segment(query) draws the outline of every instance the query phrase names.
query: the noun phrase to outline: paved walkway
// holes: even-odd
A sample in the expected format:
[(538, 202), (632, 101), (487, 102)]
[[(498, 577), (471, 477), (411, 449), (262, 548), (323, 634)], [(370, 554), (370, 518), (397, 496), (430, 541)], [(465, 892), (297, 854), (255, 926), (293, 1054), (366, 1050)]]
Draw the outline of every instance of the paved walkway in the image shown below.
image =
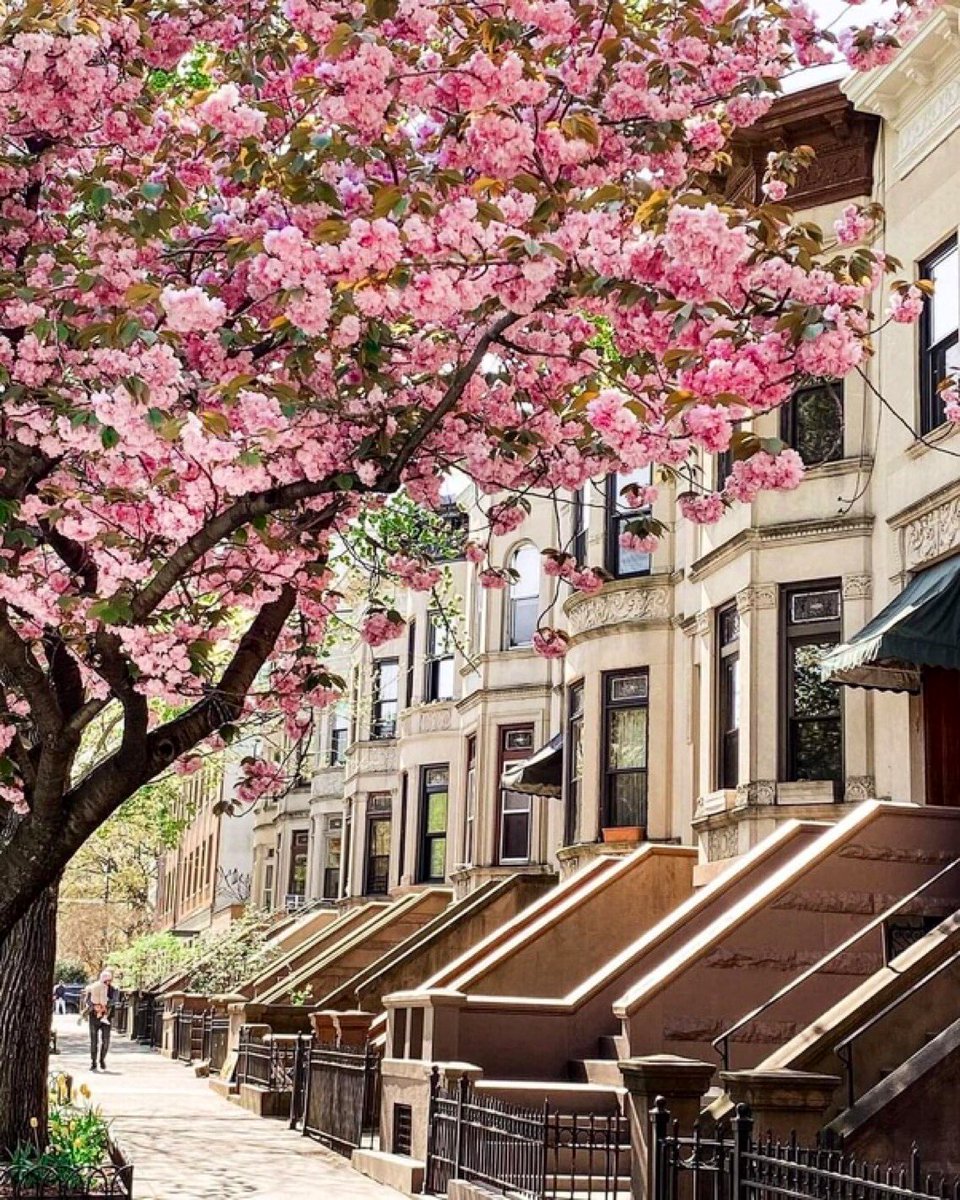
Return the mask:
[(213, 1093), (206, 1081), (195, 1077), (191, 1068), (174, 1063), (123, 1038), (117, 1038), (108, 1059), (108, 1073), (90, 1073), (87, 1028), (73, 1016), (55, 1018), (61, 1052), (51, 1058), (51, 1068), (69, 1070), (77, 1084), (88, 1083), (94, 1101), (111, 1121), (114, 1134), (134, 1163), (134, 1195), (137, 1200), (162, 1197), (166, 1200), (382, 1200), (403, 1200), (401, 1194), (352, 1171), (345, 1159), (288, 1130), (283, 1121), (259, 1118)]

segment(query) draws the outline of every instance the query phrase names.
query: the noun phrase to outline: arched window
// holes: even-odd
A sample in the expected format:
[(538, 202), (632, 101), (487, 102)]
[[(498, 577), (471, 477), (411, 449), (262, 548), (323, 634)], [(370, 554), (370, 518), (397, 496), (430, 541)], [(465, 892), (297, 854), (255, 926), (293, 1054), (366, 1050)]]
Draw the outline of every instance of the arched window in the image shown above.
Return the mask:
[(535, 547), (529, 543), (517, 548), (509, 564), (515, 576), (509, 586), (506, 634), (508, 648), (530, 645), (537, 626), (539, 603), (540, 555)]

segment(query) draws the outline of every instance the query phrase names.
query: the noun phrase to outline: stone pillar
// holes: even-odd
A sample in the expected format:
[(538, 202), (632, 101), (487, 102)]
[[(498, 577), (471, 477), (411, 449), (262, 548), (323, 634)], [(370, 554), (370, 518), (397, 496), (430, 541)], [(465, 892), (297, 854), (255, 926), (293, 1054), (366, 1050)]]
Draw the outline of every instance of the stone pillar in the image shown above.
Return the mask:
[(374, 1019), (374, 1015), (361, 1011), (335, 1011), (331, 1015), (336, 1035), (337, 1044), (341, 1046), (363, 1046), (367, 1043), (370, 1027)]
[(627, 1109), (631, 1127), (632, 1165), (632, 1193), (635, 1200), (649, 1200), (652, 1162), (651, 1111), (660, 1096), (664, 1099), (671, 1119), (679, 1121), (681, 1132), (688, 1133), (700, 1113), (703, 1095), (711, 1084), (715, 1071), (713, 1064), (668, 1054), (659, 1054), (624, 1060), (619, 1065), (628, 1094)]
[(754, 1122), (753, 1131), (756, 1138), (765, 1137), (769, 1131), (777, 1139), (787, 1139), (794, 1131), (800, 1144), (811, 1146), (822, 1127), (834, 1093), (841, 1081), (838, 1076), (785, 1069), (720, 1072), (721, 1081), (735, 1104), (744, 1103), (750, 1106)]
[[(843, 711), (844, 747), (844, 799), (854, 803), (876, 797), (876, 789), (873, 747), (873, 692), (868, 689), (841, 687)], [(867, 624), (872, 614), (872, 574), (867, 571), (844, 575), (842, 583), (842, 640), (848, 640)]]
[(337, 1042), (337, 1031), (334, 1023), (332, 1011), (312, 1011), (309, 1015), (313, 1035), (319, 1043), (330, 1046)]

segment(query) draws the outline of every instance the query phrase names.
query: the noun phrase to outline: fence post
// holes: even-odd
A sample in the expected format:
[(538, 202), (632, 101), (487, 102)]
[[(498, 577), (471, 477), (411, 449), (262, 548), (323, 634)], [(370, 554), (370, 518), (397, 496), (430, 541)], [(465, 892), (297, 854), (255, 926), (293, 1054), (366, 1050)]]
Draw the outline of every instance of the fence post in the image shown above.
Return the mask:
[(308, 1128), (308, 1117), (311, 1093), (313, 1071), (312, 1070), (314, 1037), (311, 1033), (308, 1042), (305, 1060), (305, 1080), (303, 1090), (303, 1097), (301, 1117), (301, 1136), (307, 1136)]
[(466, 1075), (462, 1075), (458, 1080), (454, 1151), (454, 1168), (453, 1179), (459, 1179), (463, 1160), (463, 1110), (466, 1102), (469, 1085), (469, 1081)]
[(298, 1107), (302, 1084), (302, 1074), (303, 1066), (302, 1062), (303, 1034), (298, 1032), (295, 1049), (293, 1079), (288, 1128), (292, 1130), (296, 1128), (298, 1116)]
[[(550, 1146), (549, 1130), (550, 1118), (550, 1103), (548, 1098), (544, 1100), (543, 1116), (542, 1159), (540, 1174), (540, 1196), (545, 1198), (547, 1194), (548, 1161)], [(556, 1139), (556, 1144), (559, 1145), (559, 1132)]]
[(436, 1102), (439, 1089), (439, 1069), (435, 1064), (430, 1071), (426, 1155), (424, 1177), (424, 1193), (429, 1195), (432, 1179), (432, 1161), (435, 1157), (436, 1145)]
[(657, 1097), (649, 1114), (651, 1127), (651, 1141), (649, 1159), (649, 1200), (666, 1200), (663, 1175), (664, 1157), (664, 1145), (668, 1132), (671, 1114), (667, 1108), (665, 1099), (662, 1095)]
[(910, 1167), (911, 1189), (915, 1194), (921, 1192), (921, 1165), (919, 1151), (915, 1141), (911, 1146)]
[(731, 1200), (746, 1200), (747, 1192), (747, 1157), (751, 1151), (753, 1117), (749, 1106), (742, 1103), (737, 1105), (733, 1125), (733, 1165)]

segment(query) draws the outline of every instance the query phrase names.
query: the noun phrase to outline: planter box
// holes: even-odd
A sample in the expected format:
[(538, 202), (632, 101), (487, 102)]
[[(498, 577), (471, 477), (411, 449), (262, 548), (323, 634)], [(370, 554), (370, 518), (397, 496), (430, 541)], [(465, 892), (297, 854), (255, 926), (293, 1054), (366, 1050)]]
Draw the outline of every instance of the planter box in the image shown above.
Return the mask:
[(622, 844), (637, 845), (646, 839), (646, 827), (636, 826), (624, 826), (622, 827), (605, 827), (602, 831), (604, 844)]

